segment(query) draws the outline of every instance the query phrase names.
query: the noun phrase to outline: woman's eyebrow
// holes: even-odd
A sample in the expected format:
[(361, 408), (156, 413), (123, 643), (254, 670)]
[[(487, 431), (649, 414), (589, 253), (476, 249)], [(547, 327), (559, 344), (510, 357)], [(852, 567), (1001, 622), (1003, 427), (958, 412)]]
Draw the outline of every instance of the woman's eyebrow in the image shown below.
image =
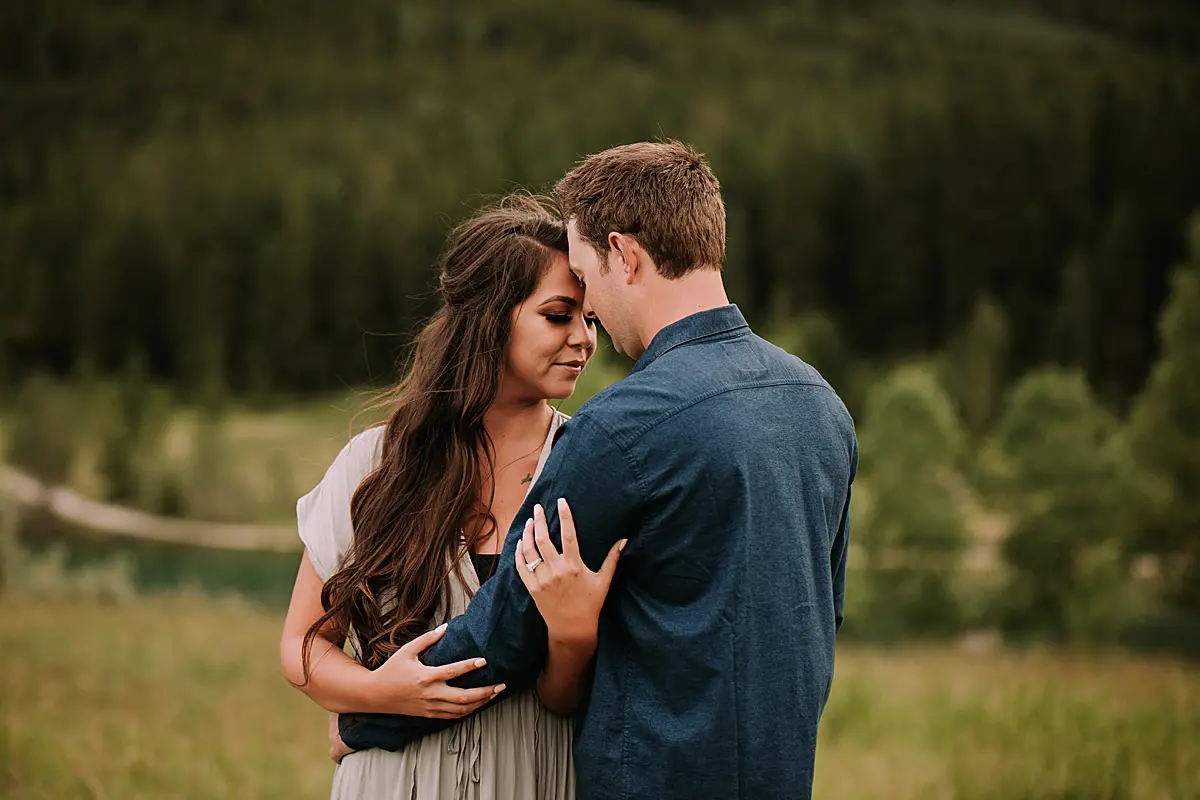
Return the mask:
[(579, 306), (578, 301), (570, 297), (559, 295), (544, 300), (540, 305), (545, 305), (556, 302), (560, 302), (572, 308), (575, 308)]

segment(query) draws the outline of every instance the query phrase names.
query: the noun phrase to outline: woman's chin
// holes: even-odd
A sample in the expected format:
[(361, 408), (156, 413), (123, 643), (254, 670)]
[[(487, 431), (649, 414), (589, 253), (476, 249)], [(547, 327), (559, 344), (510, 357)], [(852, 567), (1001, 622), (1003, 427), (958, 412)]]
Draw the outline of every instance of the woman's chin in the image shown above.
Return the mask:
[(545, 387), (545, 395), (548, 400), (562, 400), (568, 398), (574, 393), (578, 379), (554, 381), (552, 384)]

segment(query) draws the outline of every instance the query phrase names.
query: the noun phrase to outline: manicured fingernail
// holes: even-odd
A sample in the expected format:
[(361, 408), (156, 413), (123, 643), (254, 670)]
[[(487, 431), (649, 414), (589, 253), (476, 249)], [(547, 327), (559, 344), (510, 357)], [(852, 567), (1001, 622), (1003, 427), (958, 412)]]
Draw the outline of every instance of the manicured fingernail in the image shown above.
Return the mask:
[(447, 622), (440, 624), (436, 630), (437, 632), (441, 632), (446, 630), (448, 627), (448, 622)]
[(533, 526), (534, 522), (535, 521), (531, 518), (526, 522), (525, 526), (525, 530), (527, 531)]
[(480, 658), (475, 660), (474, 665), (476, 668), (480, 668), (486, 666), (486, 659)]
[(563, 498), (559, 498), (557, 501), (557, 507), (561, 515), (564, 512), (567, 506), (566, 500)]
[(495, 687), (495, 694), (500, 694), (506, 689), (506, 685), (500, 684)]
[(628, 542), (628, 539), (623, 539), (618, 542), (618, 550), (623, 551)]
[(539, 515), (544, 516), (544, 511), (543, 507), (539, 504), (535, 504), (534, 510), (535, 516)]

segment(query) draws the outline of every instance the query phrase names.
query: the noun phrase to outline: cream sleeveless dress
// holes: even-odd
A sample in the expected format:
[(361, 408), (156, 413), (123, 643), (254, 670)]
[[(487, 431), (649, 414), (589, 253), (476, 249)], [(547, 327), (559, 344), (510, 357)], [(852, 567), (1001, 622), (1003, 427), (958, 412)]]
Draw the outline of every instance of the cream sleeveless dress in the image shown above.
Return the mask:
[[(573, 723), (545, 709), (531, 689), (505, 700), (438, 733), (427, 735), (398, 753), (375, 749), (349, 754), (335, 770), (331, 796), (335, 800), (386, 798), (390, 800), (571, 800), (576, 795), (572, 749)], [(298, 529), (314, 568), (322, 580), (327, 580), (340, 564), (353, 538), (349, 503), (358, 484), (378, 466), (384, 429), (376, 426), (354, 437), (339, 454), (320, 483), (297, 503)], [(444, 589), (442, 621), (462, 614), (480, 585), (469, 555), (463, 552), (460, 567), (466, 586), (452, 576)], [(548, 457), (557, 428), (568, 418), (556, 411), (533, 477), (535, 483)]]

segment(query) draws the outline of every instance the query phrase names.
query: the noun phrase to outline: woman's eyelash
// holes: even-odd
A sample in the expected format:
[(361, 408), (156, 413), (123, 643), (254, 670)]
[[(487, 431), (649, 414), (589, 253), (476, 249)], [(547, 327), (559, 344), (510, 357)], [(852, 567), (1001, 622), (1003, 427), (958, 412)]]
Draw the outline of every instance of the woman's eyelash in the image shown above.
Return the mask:
[[(560, 325), (568, 324), (572, 319), (572, 315), (568, 314), (564, 315), (548, 314), (543, 314), (544, 317), (553, 324)], [(598, 323), (597, 318), (593, 316), (584, 316), (585, 325), (594, 326)]]

